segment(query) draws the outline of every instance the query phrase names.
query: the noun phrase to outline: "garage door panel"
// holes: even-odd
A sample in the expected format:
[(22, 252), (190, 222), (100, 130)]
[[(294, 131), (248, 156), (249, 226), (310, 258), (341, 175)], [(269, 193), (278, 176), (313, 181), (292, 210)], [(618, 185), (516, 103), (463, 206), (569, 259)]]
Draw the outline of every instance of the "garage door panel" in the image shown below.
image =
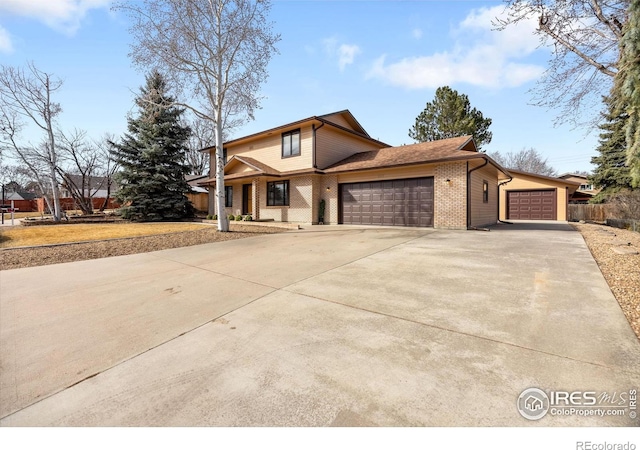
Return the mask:
[(518, 220), (557, 220), (557, 215), (556, 190), (530, 190), (528, 191), (507, 191), (507, 206), (508, 208), (507, 219)]
[(341, 193), (342, 223), (349, 224), (391, 225), (400, 226), (433, 226), (433, 194), (433, 177), (413, 179), (381, 181), (366, 183), (354, 183), (341, 185)]

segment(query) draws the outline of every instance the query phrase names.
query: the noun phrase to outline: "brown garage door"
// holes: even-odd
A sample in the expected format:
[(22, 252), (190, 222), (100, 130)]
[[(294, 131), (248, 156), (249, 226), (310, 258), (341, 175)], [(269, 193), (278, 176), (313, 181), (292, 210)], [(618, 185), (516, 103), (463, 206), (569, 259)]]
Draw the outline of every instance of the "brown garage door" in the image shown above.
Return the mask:
[(433, 225), (434, 181), (432, 177), (408, 179), (344, 184), (340, 184), (341, 196), (341, 223), (345, 224), (429, 227)]
[(526, 191), (508, 191), (507, 195), (508, 213), (508, 219), (517, 220), (557, 220), (556, 190), (528, 190)]

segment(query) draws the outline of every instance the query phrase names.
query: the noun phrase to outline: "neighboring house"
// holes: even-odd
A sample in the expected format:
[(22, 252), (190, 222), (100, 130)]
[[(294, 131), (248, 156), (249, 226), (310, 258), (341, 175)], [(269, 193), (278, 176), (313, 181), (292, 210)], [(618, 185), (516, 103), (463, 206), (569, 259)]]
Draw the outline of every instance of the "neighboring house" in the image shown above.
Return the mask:
[[(100, 176), (91, 176), (86, 180), (84, 182), (84, 189), (83, 186), (83, 180), (81, 175), (65, 175), (73, 184), (79, 188), (83, 188), (84, 192), (84, 197), (105, 198), (108, 196), (108, 182), (111, 181), (111, 186), (109, 194), (112, 198), (119, 187), (113, 179), (109, 180), (109, 178)], [(66, 181), (65, 179), (61, 185), (61, 197), (72, 197), (70, 188), (66, 185)]]
[[(223, 149), (226, 156), (224, 171), (226, 195), (226, 214), (251, 214), (255, 220), (268, 220), (314, 224), (321, 220), (326, 224), (391, 225), (463, 229), (494, 224), (498, 219), (498, 182), (509, 179), (509, 173), (484, 153), (478, 152), (473, 139), (468, 136), (396, 147), (392, 147), (371, 137), (347, 109), (336, 113), (311, 117), (227, 142)], [(211, 173), (211, 177), (202, 181), (199, 185), (214, 187), (216, 174)], [(213, 189), (210, 189), (209, 213), (214, 214)], [(321, 199), (325, 204), (324, 217), (319, 217)], [(203, 150), (215, 158), (215, 146)]]
[(576, 204), (585, 204), (602, 190), (597, 188), (588, 180), (587, 176), (578, 174), (566, 173), (559, 176), (558, 178), (564, 179), (570, 181), (579, 183), (579, 186), (575, 193), (569, 198), (569, 203)]
[(9, 201), (14, 200), (12, 201), (33, 200), (37, 198), (38, 197), (34, 194), (29, 192), (21, 191), (17, 191), (15, 192), (5, 192), (4, 199), (5, 201)]
[(27, 212), (32, 211), (37, 207), (36, 200), (37, 196), (33, 193), (25, 191), (16, 184), (9, 184), (7, 185), (11, 190), (3, 190), (2, 206), (6, 208), (13, 204), (18, 211)]
[(510, 169), (509, 170), (513, 180), (500, 185), (500, 220), (557, 220), (564, 221), (568, 220), (568, 202), (581, 183), (560, 178), (551, 177)]

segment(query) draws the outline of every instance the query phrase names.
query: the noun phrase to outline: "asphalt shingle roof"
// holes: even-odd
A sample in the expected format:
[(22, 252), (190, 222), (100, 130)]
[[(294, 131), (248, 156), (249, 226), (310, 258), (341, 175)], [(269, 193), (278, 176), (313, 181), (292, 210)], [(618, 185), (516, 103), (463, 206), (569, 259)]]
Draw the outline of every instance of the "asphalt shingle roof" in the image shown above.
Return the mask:
[(388, 147), (376, 150), (358, 153), (336, 163), (325, 169), (326, 173), (378, 168), (444, 161), (449, 160), (483, 158), (484, 154), (477, 152), (473, 145), (471, 135), (459, 137), (396, 147)]

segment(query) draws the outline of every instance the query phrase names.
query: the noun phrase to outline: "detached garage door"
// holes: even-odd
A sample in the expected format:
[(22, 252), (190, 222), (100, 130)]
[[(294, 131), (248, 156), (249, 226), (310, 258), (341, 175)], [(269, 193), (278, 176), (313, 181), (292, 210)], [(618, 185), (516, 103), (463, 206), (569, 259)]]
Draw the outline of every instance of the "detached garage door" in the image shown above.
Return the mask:
[(340, 185), (341, 193), (341, 223), (346, 224), (433, 227), (434, 181), (432, 176), (423, 178), (343, 184)]
[(557, 220), (556, 190), (529, 190), (525, 191), (507, 191), (508, 219), (519, 220)]

